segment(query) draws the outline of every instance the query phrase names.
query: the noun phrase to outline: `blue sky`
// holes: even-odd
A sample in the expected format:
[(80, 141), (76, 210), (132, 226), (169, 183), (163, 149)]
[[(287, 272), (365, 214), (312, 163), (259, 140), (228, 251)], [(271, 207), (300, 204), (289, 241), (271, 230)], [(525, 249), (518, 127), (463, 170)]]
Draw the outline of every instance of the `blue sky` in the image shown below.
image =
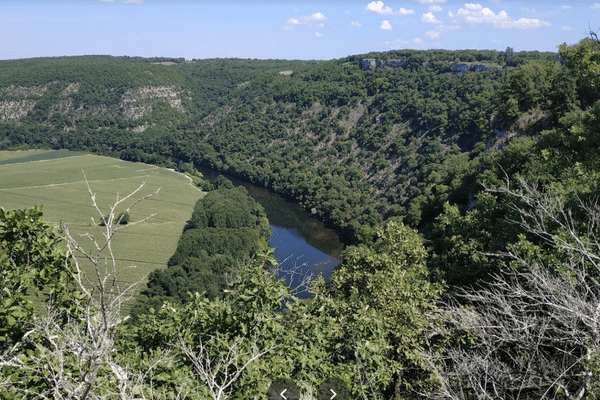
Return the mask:
[(560, 43), (574, 43), (586, 36), (588, 29), (600, 30), (600, 0), (537, 1), (489, 0), (469, 2), (451, 0), (357, 1), (308, 1), (256, 0), (252, 1), (156, 0), (0, 0), (0, 59), (93, 54), (183, 57), (187, 59), (226, 58), (330, 59), (376, 51), (399, 49), (492, 49), (503, 50), (510, 46), (516, 51), (525, 50), (555, 51)]

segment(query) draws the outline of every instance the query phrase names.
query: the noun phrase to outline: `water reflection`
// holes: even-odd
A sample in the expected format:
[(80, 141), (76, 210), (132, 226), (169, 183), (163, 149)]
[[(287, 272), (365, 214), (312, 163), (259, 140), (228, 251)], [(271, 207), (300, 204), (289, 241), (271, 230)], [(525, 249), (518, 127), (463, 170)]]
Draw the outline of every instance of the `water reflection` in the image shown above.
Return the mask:
[[(322, 274), (326, 282), (328, 282), (333, 269), (342, 262), (338, 259), (344, 247), (335, 231), (326, 227), (321, 221), (310, 217), (303, 207), (267, 190), (225, 175), (236, 185), (241, 185), (245, 187), (253, 198), (262, 205), (270, 222), (272, 231), (270, 246), (276, 249), (274, 254), (280, 265), (279, 278), (284, 279), (295, 288), (302, 278), (308, 274), (315, 276)], [(219, 173), (208, 170), (202, 170), (203, 175), (211, 179), (215, 178)], [(309, 297), (306, 292), (301, 292), (296, 295), (301, 298)]]
[(295, 203), (288, 201), (276, 194), (272, 193), (265, 189), (248, 184), (244, 184), (250, 195), (262, 205), (265, 210), (271, 226), (288, 229), (290, 233), (290, 237), (296, 237), (304, 240), (304, 246), (311, 246), (332, 257), (339, 258), (344, 247), (335, 231), (326, 227), (324, 223), (316, 219), (310, 217), (303, 207)]
[[(276, 249), (274, 254), (279, 264), (278, 279), (285, 279), (289, 287), (298, 287), (305, 278), (316, 278), (320, 273), (328, 283), (333, 269), (341, 263), (338, 258), (344, 247), (335, 231), (327, 228), (322, 222), (310, 217), (300, 205), (288, 201), (279, 196), (264, 189), (248, 184), (244, 184), (250, 195), (260, 203), (264, 208), (270, 223), (272, 232), (270, 246)], [(294, 294), (300, 298), (307, 298), (311, 296), (304, 290), (299, 290)]]
[[(280, 265), (278, 279), (285, 279), (289, 287), (299, 287), (305, 278), (316, 278), (320, 273), (327, 283), (334, 268), (340, 264), (340, 260), (329, 255), (308, 244), (299, 234), (296, 230), (292, 228), (288, 229), (276, 226), (271, 226), (272, 232), (270, 246), (276, 249), (274, 254)], [(300, 298), (307, 298), (310, 296), (304, 289), (295, 294)]]

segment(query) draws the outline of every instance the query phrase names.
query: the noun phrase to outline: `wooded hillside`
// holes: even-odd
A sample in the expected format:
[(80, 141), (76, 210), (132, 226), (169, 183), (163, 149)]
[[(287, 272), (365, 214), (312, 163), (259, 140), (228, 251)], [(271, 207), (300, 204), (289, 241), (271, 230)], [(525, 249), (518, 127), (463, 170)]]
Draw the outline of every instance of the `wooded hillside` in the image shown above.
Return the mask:
[[(414, 227), (433, 218), (445, 200), (466, 205), (474, 193), (472, 167), (462, 171), (448, 167), (471, 162), (484, 149), (476, 145), (494, 137), (489, 121), (495, 104), (494, 94), (512, 68), (529, 60), (552, 61), (556, 55), (547, 53), (507, 53), (491, 51), (396, 51), (353, 56), (325, 62), (220, 59), (192, 61), (96, 56), (0, 61), (0, 149), (26, 145), (94, 151), (133, 161), (152, 162), (185, 169), (184, 163), (206, 166), (246, 179), (303, 203), (314, 215), (347, 231), (347, 243), (352, 241), (354, 230), (362, 224), (376, 224), (388, 217), (402, 215)], [(451, 65), (463, 62), (496, 65), (487, 71), (452, 73)], [(405, 60), (402, 67), (361, 68), (361, 61), (371, 58), (381, 60)]]
[[(265, 398), (270, 384), (293, 379), (304, 397), (311, 398), (325, 379), (338, 379), (354, 399), (591, 399), (599, 397), (600, 343), (600, 203), (599, 199), (600, 45), (594, 35), (572, 46), (560, 45), (558, 54), (475, 51), (396, 51), (323, 62), (230, 60), (196, 61), (91, 57), (1, 62), (2, 90), (2, 146), (49, 146), (93, 150), (133, 160), (151, 161), (190, 171), (202, 164), (248, 179), (302, 202), (310, 212), (346, 231), (348, 245), (328, 285), (321, 279), (311, 283), (312, 299), (300, 300), (265, 267), (272, 255), (259, 240), (269, 234), (260, 210), (241, 190), (218, 188), (199, 201), (166, 272), (156, 273), (145, 294), (160, 301), (137, 314), (134, 323), (120, 320), (120, 307), (129, 289), (116, 287), (117, 266), (101, 267), (100, 256), (89, 255), (66, 230), (57, 233), (43, 223), (39, 209), (0, 213), (0, 278), (7, 289), (0, 292), (0, 386), (8, 389), (4, 398), (51, 397), (96, 398)], [(49, 313), (40, 316), (30, 304), (32, 294), (45, 299)], [(78, 259), (84, 256), (96, 266), (94, 278), (81, 272)], [(95, 70), (98, 81), (64, 77)], [(491, 66), (459, 73), (456, 66), (465, 63)], [(110, 86), (129, 75), (133, 78), (121, 87)], [(235, 262), (234, 279), (222, 281)], [(187, 284), (192, 274), (202, 293)]]

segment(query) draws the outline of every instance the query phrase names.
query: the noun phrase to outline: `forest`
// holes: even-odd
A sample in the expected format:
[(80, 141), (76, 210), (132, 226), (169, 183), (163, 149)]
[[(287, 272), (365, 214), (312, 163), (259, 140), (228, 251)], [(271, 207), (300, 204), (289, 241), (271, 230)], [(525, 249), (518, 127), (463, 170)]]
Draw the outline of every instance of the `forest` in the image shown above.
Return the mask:
[[(268, 247), (269, 227), (263, 210), (246, 192), (223, 179), (199, 184), (209, 192), (198, 201), (171, 260), (151, 274), (141, 296), (132, 299), (133, 288), (116, 285), (118, 266), (111, 257), (111, 241), (122, 240), (119, 232), (145, 222), (144, 218), (121, 225), (105, 217), (105, 238), (90, 238), (98, 251), (91, 251), (63, 225), (58, 230), (44, 222), (41, 208), (0, 211), (0, 398), (266, 399), (269, 386), (287, 379), (299, 386), (298, 399), (321, 398), (317, 387), (328, 379), (340, 380), (354, 399), (591, 399), (600, 396), (600, 201), (598, 197), (600, 131), (600, 43), (594, 34), (573, 45), (560, 44), (557, 53), (480, 51), (404, 50), (358, 55), (330, 61), (245, 60), (237, 59), (193, 60), (96, 56), (0, 61), (0, 149), (51, 148), (89, 151), (133, 161), (155, 163), (195, 175), (198, 167), (209, 167), (254, 183), (294, 200), (340, 232), (347, 246), (329, 284), (319, 278), (306, 284), (314, 297), (302, 301), (272, 273), (273, 250)], [(403, 60), (402, 67), (360, 68), (364, 59)], [(490, 66), (487, 70), (454, 72), (452, 63), (475, 63)], [(42, 300), (45, 310), (34, 307)], [(123, 310), (132, 301), (130, 314)]]

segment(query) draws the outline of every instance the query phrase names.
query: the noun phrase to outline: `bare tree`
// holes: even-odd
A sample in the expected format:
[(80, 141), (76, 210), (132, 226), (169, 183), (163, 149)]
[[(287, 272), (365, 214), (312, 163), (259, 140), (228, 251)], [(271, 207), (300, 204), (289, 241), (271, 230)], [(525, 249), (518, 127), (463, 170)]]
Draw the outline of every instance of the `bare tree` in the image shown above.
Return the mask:
[(520, 190), (512, 190), (507, 182), (505, 186), (493, 191), (515, 200), (514, 208), (518, 217), (513, 221), (551, 250), (553, 258), (537, 258), (516, 249), (501, 255), (515, 261), (517, 265), (494, 277), (486, 287), (475, 290), (464, 290), (442, 305), (447, 324), (444, 329), (431, 332), (429, 338), (453, 337), (456, 342), (438, 353), (430, 349), (427, 354), (431, 370), (439, 385), (435, 391), (423, 391), (422, 395), (430, 398), (449, 399), (580, 399), (594, 395), (600, 351), (600, 239), (598, 232), (600, 225), (600, 204), (597, 198), (576, 201), (576, 207), (569, 208), (559, 194), (546, 192), (520, 181)]
[(273, 262), (274, 267), (273, 272), (276, 277), (283, 277), (280, 279), (285, 279), (291, 295), (295, 297), (303, 296), (302, 297), (307, 296), (312, 284), (316, 281), (317, 275), (308, 269), (308, 262), (300, 259), (304, 257), (304, 255), (296, 256), (294, 259), (294, 253), (285, 258), (281, 263)]
[(589, 26), (589, 34), (591, 39), (595, 41), (599, 46), (600, 44), (600, 39), (598, 37), (596, 32), (591, 29), (591, 26)]
[[(102, 238), (97, 238), (89, 233), (75, 239), (67, 225), (61, 224), (67, 255), (67, 268), (80, 296), (74, 296), (66, 321), (59, 315), (64, 315), (64, 310), (60, 310), (57, 304), (48, 304), (47, 314), (36, 318), (31, 329), (25, 335), (22, 341), (0, 356), (0, 367), (7, 367), (24, 379), (41, 382), (37, 388), (27, 384), (20, 386), (11, 384), (10, 377), (0, 376), (0, 387), (5, 384), (17, 393), (38, 398), (87, 399), (112, 398), (131, 399), (137, 396), (144, 397), (144, 391), (139, 388), (152, 370), (131, 372), (114, 354), (115, 329), (122, 320), (121, 310), (134, 294), (134, 288), (138, 283), (121, 287), (118, 280), (119, 268), (111, 246), (116, 232), (146, 221), (149, 217), (123, 225), (118, 224), (117, 210), (128, 204), (126, 214), (140, 202), (159, 192), (142, 195), (143, 183), (135, 190), (121, 199), (118, 194), (106, 217), (96, 202), (96, 196), (88, 185), (88, 189), (93, 205), (103, 222)], [(21, 357), (24, 348), (31, 349), (28, 357)], [(92, 250), (86, 250), (82, 239), (92, 246)]]
[(248, 338), (236, 337), (229, 341), (214, 335), (206, 344), (200, 337), (197, 344), (193, 346), (186, 344), (185, 340), (181, 337), (179, 347), (183, 353), (192, 363), (197, 374), (206, 384), (214, 400), (224, 400), (228, 398), (233, 384), (239, 379), (249, 365), (274, 349), (277, 345), (263, 346), (258, 345), (259, 337)]

